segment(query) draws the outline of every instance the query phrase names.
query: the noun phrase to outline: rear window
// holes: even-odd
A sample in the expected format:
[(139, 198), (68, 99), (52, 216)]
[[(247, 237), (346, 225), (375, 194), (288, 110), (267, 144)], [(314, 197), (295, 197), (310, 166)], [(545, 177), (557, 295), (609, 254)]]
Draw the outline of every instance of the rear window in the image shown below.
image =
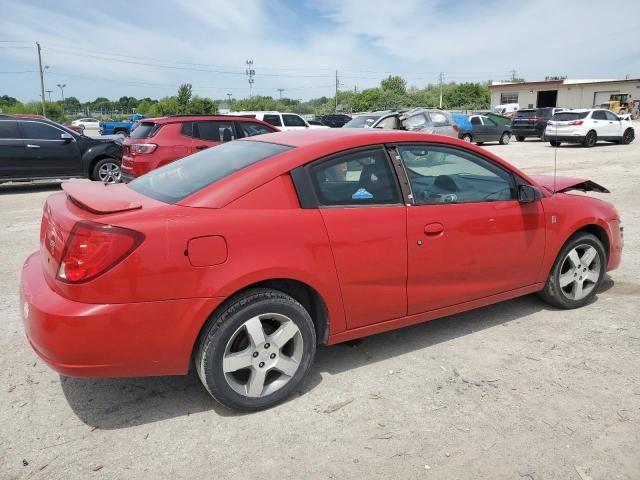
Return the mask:
[(344, 124), (342, 128), (360, 128), (371, 127), (382, 115), (362, 115), (354, 118), (345, 124)]
[(586, 118), (589, 112), (560, 112), (555, 114), (552, 118), (552, 120), (559, 121), (571, 121)]
[(516, 111), (514, 114), (514, 118), (532, 118), (537, 116), (537, 113), (535, 109), (523, 109)]
[(545, 108), (538, 108), (536, 111), (536, 115), (537, 117), (546, 118), (551, 118), (553, 111), (553, 109), (549, 107)]
[(207, 186), (212, 184), (238, 171), (263, 160), (289, 150), (294, 147), (279, 144), (251, 141), (240, 141), (225, 143), (189, 156), (152, 171), (129, 183), (129, 187), (142, 194), (166, 203), (176, 203)]
[(148, 122), (142, 122), (130, 133), (130, 138), (136, 139), (153, 137), (162, 126), (159, 124)]

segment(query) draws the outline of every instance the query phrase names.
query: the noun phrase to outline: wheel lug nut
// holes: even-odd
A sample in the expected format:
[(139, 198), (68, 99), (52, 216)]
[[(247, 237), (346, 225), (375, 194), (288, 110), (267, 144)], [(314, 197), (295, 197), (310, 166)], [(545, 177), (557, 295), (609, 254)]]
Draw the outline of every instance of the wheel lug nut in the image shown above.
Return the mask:
[(260, 368), (263, 368), (265, 364), (264, 362), (260, 362), (259, 365)]
[(264, 346), (265, 349), (269, 349), (270, 348), (270, 344), (268, 343), (267, 342)]
[(253, 358), (259, 357), (258, 356), (258, 352), (254, 352), (253, 354)]
[(276, 356), (275, 352), (274, 354), (273, 352), (270, 356), (271, 359), (274, 359)]

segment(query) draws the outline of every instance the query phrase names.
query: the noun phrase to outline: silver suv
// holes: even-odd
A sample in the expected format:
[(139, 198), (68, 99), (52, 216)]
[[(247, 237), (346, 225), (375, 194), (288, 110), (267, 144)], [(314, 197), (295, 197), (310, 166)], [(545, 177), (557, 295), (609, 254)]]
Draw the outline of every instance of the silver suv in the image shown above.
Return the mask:
[(427, 133), (438, 134), (458, 138), (458, 132), (451, 116), (448, 112), (438, 109), (430, 109), (418, 107), (412, 109), (402, 110), (386, 114), (382, 116), (372, 124), (372, 128), (393, 129), (412, 131), (417, 131)]

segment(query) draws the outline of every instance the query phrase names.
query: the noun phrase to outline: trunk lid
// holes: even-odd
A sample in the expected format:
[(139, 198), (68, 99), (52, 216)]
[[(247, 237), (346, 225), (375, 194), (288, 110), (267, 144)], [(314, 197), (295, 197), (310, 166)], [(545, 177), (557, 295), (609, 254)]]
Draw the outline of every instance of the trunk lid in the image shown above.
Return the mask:
[(556, 177), (549, 175), (532, 175), (531, 177), (551, 193), (561, 193), (572, 190), (577, 190), (585, 192), (592, 191), (602, 193), (611, 193), (608, 189), (590, 180), (570, 177)]
[(62, 188), (72, 202), (81, 208), (89, 212), (97, 214), (105, 214), (121, 212), (143, 208), (141, 202), (119, 195), (124, 189), (131, 191), (124, 185), (109, 185), (98, 182), (68, 182), (62, 184)]

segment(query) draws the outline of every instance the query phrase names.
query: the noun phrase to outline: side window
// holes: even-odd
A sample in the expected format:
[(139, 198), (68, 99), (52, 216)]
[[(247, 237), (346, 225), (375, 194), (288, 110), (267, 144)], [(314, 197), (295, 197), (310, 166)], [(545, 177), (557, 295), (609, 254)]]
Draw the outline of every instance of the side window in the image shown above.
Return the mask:
[(306, 127), (306, 123), (302, 118), (297, 115), (287, 114), (282, 114), (284, 125), (288, 127)]
[(197, 138), (207, 141), (218, 142), (227, 142), (235, 139), (233, 124), (231, 122), (213, 121), (201, 121), (197, 122)]
[(419, 130), (427, 126), (428, 122), (427, 118), (422, 114), (417, 114), (412, 116), (411, 116), (406, 119), (402, 122), (403, 126), (406, 130)]
[(344, 155), (312, 165), (309, 169), (310, 176), (320, 204), (326, 206), (365, 205), (377, 205), (400, 204), (400, 197), (395, 176), (392, 171), (386, 154), (382, 148), (362, 151)]
[(43, 140), (60, 140), (63, 132), (51, 126), (37, 122), (21, 122), (20, 127), (22, 131), (22, 137), (26, 139)]
[(483, 122), (485, 126), (487, 126), (492, 127), (497, 125), (492, 119), (483, 116), (482, 119)]
[(590, 117), (594, 120), (606, 120), (605, 112), (601, 110), (597, 110), (592, 113), (592, 117)]
[(20, 138), (17, 125), (17, 122), (13, 121), (0, 121), (0, 139), (18, 139)]
[(459, 150), (444, 147), (427, 145), (423, 146), (400, 146), (398, 150), (403, 161), (412, 190), (415, 202), (420, 205), (450, 203), (465, 203), (499, 201), (506, 201), (515, 199), (515, 188), (510, 173), (489, 161), (473, 154)]
[(262, 134), (273, 133), (273, 130), (261, 124), (252, 122), (237, 122), (244, 137), (248, 137)]
[(478, 125), (478, 126), (482, 125), (482, 123), (480, 119), (480, 117), (475, 116), (470, 118), (470, 123), (473, 125)]
[(446, 115), (440, 112), (429, 112), (429, 115), (432, 122), (436, 127), (441, 126), (446, 126), (450, 124), (450, 123)]
[(376, 124), (376, 128), (385, 129), (398, 129), (399, 123), (399, 122), (396, 116), (390, 116), (386, 118), (380, 121), (380, 122), (377, 126)]
[(274, 126), (282, 126), (281, 119), (280, 121), (280, 116), (276, 114), (265, 114), (262, 120)]
[(181, 134), (185, 136), (192, 137), (193, 137), (193, 122), (186, 122), (182, 124), (181, 130)]
[(607, 120), (612, 121), (618, 121), (619, 119), (619, 117), (613, 113), (609, 111), (604, 111), (604, 113), (606, 117)]

